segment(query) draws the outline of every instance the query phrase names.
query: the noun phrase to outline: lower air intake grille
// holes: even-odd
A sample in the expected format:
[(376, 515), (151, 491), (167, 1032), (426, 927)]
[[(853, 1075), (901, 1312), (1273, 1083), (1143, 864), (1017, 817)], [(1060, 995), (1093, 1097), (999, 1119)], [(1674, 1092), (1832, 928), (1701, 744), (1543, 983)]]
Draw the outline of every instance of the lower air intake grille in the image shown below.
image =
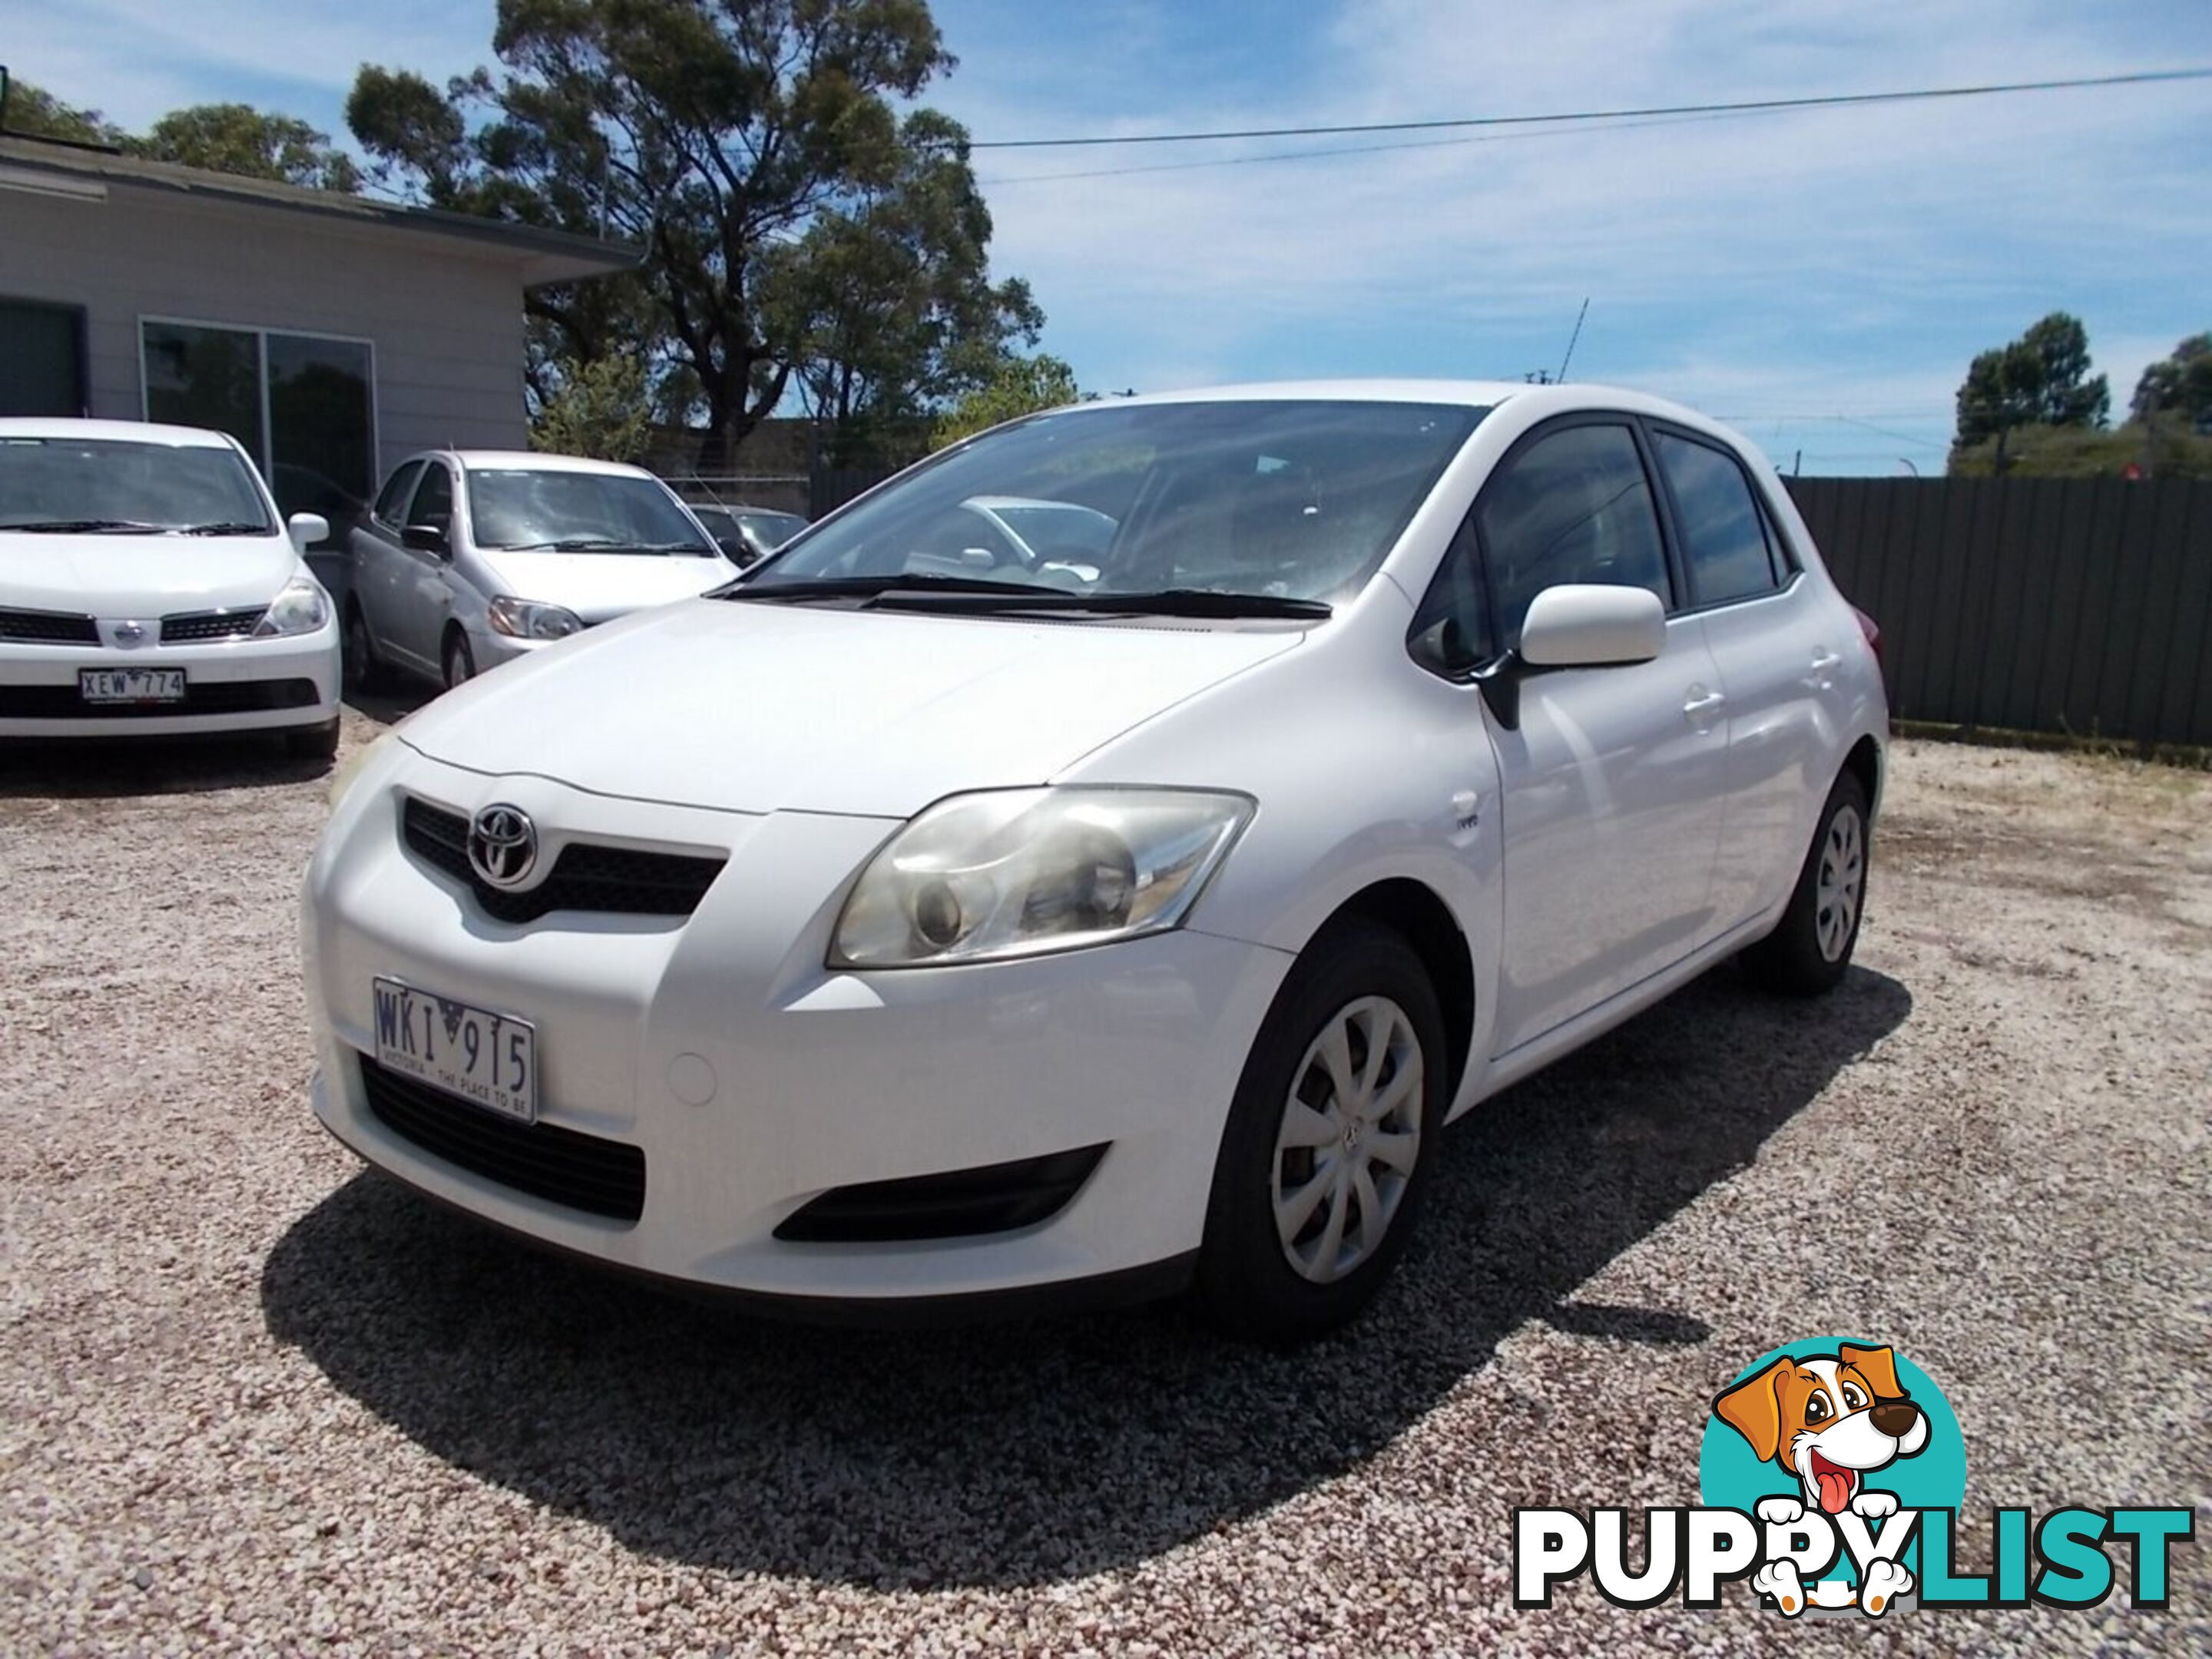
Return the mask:
[(885, 1242), (952, 1237), (1004, 1232), (1042, 1223), (1065, 1207), (1097, 1167), (1108, 1148), (1102, 1144), (1047, 1156), (922, 1176), (852, 1185), (831, 1189), (810, 1201), (775, 1229), (775, 1237), (789, 1242)]
[(548, 877), (536, 887), (517, 892), (494, 888), (475, 877), (467, 852), (469, 823), (464, 816), (410, 797), (403, 807), (402, 833), (406, 846), (424, 862), (468, 885), (479, 908), (499, 921), (524, 924), (557, 910), (686, 917), (693, 912), (726, 862), (720, 858), (648, 852), (575, 842), (563, 848)]
[(361, 1058), (362, 1076), (370, 1109), (379, 1121), (398, 1135), (446, 1162), (523, 1193), (590, 1213), (634, 1224), (641, 1213), (645, 1187), (645, 1157), (639, 1147), (544, 1124), (526, 1124), (503, 1117), (380, 1066), (365, 1055)]
[(96, 703), (86, 702), (75, 684), (0, 686), (0, 717), (76, 719), (94, 721), (105, 719), (144, 720), (198, 714), (240, 713), (311, 707), (318, 702), (314, 682), (307, 679), (205, 682), (191, 680), (188, 672), (185, 696), (179, 701), (142, 703)]

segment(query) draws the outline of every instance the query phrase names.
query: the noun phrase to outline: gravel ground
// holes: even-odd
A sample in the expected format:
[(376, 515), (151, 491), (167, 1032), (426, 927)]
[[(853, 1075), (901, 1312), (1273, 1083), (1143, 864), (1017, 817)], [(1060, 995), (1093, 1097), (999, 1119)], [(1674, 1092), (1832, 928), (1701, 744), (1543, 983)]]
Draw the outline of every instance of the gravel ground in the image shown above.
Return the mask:
[(617, 1285), (487, 1236), (363, 1170), (311, 1121), (294, 938), (295, 884), (324, 810), (324, 781), (295, 767), (191, 750), (0, 759), (0, 881), (12, 960), (0, 980), (0, 1651), (1396, 1653), (2212, 1650), (2212, 1527), (2175, 1552), (2172, 1611), (1937, 1613), (1908, 1607), (1881, 1624), (1788, 1626), (1740, 1601), (1717, 1613), (1615, 1611), (1582, 1582), (1542, 1613), (1511, 1608), (1510, 1521), (1516, 1504), (1692, 1504), (1707, 1401), (1735, 1370), (1775, 1342), (1831, 1329), (1884, 1334), (1942, 1382), (1968, 1436), (1966, 1563), (1986, 1561), (1990, 1504), (2210, 1504), (2212, 779), (2116, 762), (1904, 744), (1878, 846), (1875, 906), (1850, 980), (1814, 1007), (1766, 1000), (1724, 969), (1449, 1134), (1423, 1239), (1382, 1305), (1350, 1334), (1287, 1357), (1224, 1347), (1170, 1310), (919, 1336), (832, 1334), (758, 1324)]

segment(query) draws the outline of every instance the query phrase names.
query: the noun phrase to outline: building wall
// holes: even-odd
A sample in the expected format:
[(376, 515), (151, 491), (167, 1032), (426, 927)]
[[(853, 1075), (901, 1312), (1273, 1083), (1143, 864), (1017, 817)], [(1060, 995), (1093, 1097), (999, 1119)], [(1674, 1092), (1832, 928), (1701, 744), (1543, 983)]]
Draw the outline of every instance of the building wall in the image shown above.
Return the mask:
[(180, 199), (168, 193), (112, 188), (105, 202), (82, 202), (0, 191), (0, 297), (55, 301), (87, 307), (90, 413), (107, 418), (143, 418), (137, 325), (146, 316), (368, 338), (374, 343), (378, 477), (410, 450), (438, 445), (520, 448), (527, 429), (523, 398), (524, 337), (520, 268), (514, 258), (433, 235), (324, 222), (301, 214)]

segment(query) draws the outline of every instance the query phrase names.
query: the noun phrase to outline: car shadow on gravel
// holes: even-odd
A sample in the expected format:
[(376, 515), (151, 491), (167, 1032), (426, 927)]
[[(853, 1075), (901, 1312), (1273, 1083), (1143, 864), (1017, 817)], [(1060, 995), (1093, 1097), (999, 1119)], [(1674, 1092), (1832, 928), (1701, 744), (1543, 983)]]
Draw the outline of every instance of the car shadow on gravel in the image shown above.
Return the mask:
[(36, 740), (0, 748), (0, 799), (31, 798), (84, 799), (198, 793), (309, 782), (330, 773), (331, 761), (289, 754), (281, 737), (248, 732), (201, 739), (180, 738)]
[(1532, 1319), (1573, 1334), (1666, 1348), (1705, 1339), (1698, 1297), (1725, 1298), (1727, 1285), (1688, 1285), (1681, 1307), (1624, 1307), (1569, 1301), (1576, 1287), (1753, 1158), (1762, 1143), (1910, 1013), (1911, 994), (1895, 980), (1857, 968), (1834, 994), (1812, 1006), (1764, 997), (1723, 969), (1448, 1131), (1419, 1240), (1376, 1308), (1349, 1331), (1296, 1353), (1256, 1351), (1215, 1340), (1173, 1308), (942, 1332), (876, 1334), (782, 1326), (664, 1297), (512, 1243), (365, 1171), (292, 1226), (266, 1260), (261, 1285), (266, 1324), (347, 1394), (438, 1457), (483, 1480), (603, 1527), (633, 1551), (690, 1564), (885, 1587), (1035, 1584), (1132, 1565), (1307, 1490), (1382, 1449), (1488, 1361), (1502, 1339)]

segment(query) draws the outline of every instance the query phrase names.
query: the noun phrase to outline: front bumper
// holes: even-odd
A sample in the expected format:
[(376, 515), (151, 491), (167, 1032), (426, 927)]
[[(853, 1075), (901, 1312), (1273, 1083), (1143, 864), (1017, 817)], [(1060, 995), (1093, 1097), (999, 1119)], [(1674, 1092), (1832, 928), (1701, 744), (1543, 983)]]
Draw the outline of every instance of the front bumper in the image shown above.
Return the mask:
[[(97, 738), (196, 735), (316, 726), (337, 719), (341, 681), (337, 629), (334, 620), (312, 633), (264, 640), (246, 639), (189, 644), (112, 645), (112, 623), (101, 621), (100, 643), (43, 644), (0, 641), (0, 738)], [(182, 668), (186, 675), (187, 702), (180, 707), (150, 705), (121, 713), (72, 706), (80, 669)]]
[[(828, 938), (849, 880), (895, 826), (885, 820), (792, 813), (756, 817), (609, 799), (532, 777), (488, 778), (409, 754), (348, 799), (308, 872), (303, 941), (320, 1071), (313, 1097), (318, 1118), (359, 1155), (435, 1198), (544, 1243), (665, 1279), (796, 1302), (912, 1305), (1087, 1280), (1171, 1288), (1165, 1276), (1198, 1248), (1225, 1112), (1249, 1047), (1291, 959), (1282, 952), (1188, 930), (1029, 962), (858, 975), (823, 968)], [(633, 1224), (539, 1199), (433, 1155), (371, 1109), (360, 1056), (373, 1048), (371, 981), (380, 974), (517, 1015), (538, 1025), (539, 1122), (642, 1150), (646, 1170), (641, 1211)], [(556, 913), (526, 926), (492, 921), (453, 878), (433, 873), (402, 847), (397, 819), (404, 789), (461, 812), (505, 799), (569, 836), (727, 853), (727, 866), (689, 919)], [(1066, 1206), (1036, 1224), (978, 1237), (802, 1243), (774, 1237), (779, 1225), (826, 1190), (1054, 1155), (1105, 1142), (1106, 1154)]]

